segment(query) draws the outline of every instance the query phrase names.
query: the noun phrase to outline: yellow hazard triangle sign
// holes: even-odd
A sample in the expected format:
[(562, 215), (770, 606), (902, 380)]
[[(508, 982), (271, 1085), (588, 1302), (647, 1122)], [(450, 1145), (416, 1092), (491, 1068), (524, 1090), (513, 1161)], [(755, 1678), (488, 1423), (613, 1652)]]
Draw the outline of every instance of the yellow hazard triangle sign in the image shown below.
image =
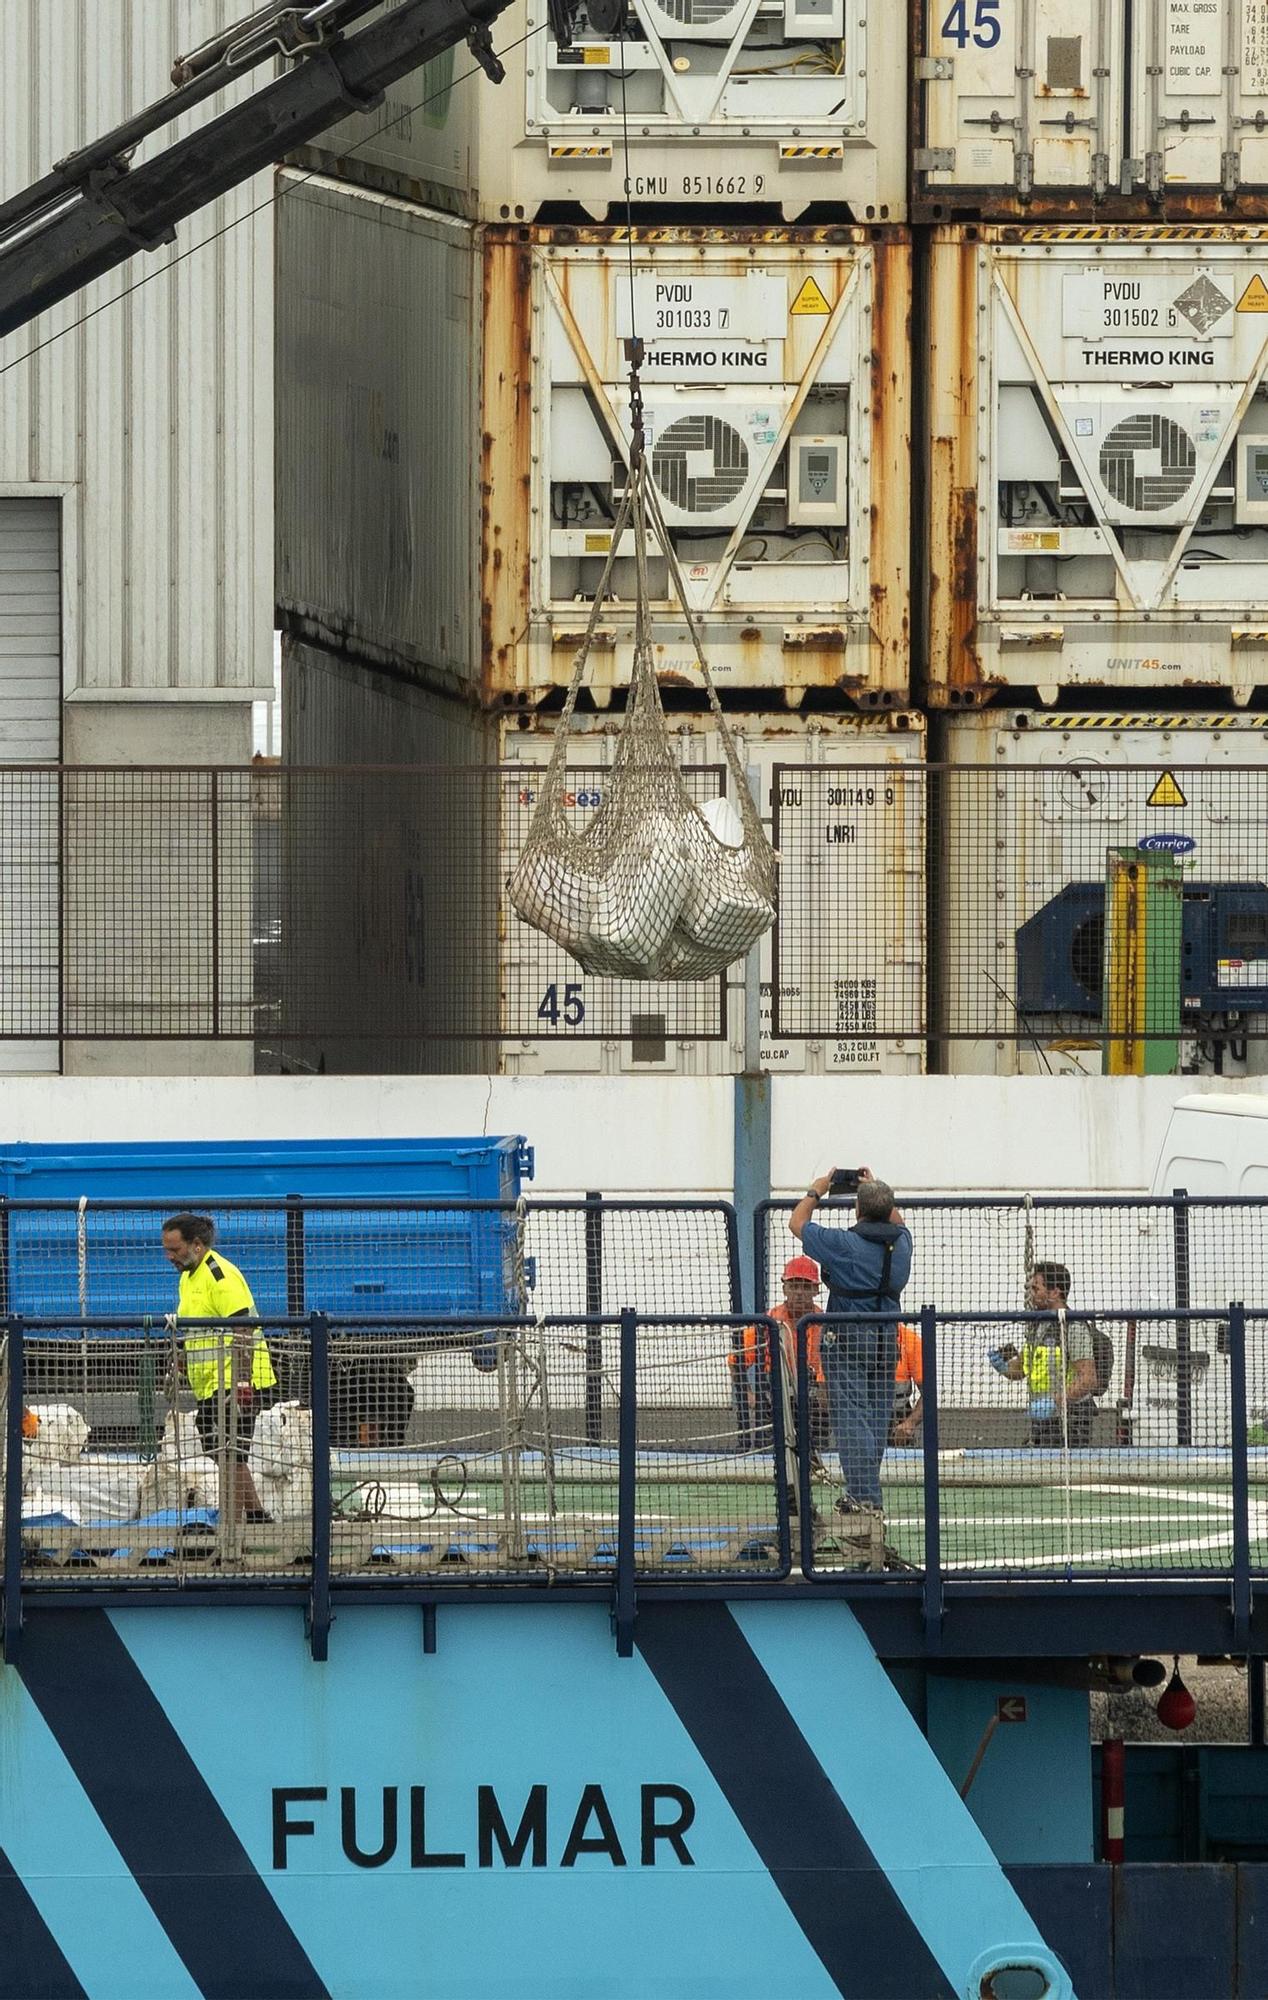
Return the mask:
[(798, 292), (790, 308), (791, 316), (828, 315), (831, 310), (829, 303), (821, 289), (813, 277), (807, 277)]
[(1238, 302), (1236, 308), (1237, 313), (1252, 313), (1259, 314), (1268, 313), (1268, 285), (1257, 273), (1250, 281)]
[(1170, 771), (1162, 771), (1146, 802), (1147, 807), (1182, 808), (1187, 806), (1187, 799), (1176, 779)]

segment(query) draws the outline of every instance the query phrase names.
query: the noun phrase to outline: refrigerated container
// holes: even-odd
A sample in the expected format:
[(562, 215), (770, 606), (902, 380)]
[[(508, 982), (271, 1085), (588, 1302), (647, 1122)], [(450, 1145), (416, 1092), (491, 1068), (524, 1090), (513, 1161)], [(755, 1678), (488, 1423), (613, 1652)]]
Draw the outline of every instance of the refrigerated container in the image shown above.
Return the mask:
[(931, 445), (926, 493), (929, 559), (928, 689), (933, 706), (964, 706), (1022, 690), (1048, 703), (1066, 689), (1216, 690), (1242, 704), (1268, 682), (1268, 629), (1263, 584), (1268, 548), (1268, 229), (1225, 226), (1170, 228), (1082, 225), (938, 230), (933, 237), (927, 353)]
[(972, 213), (987, 219), (1074, 219), (1100, 212), (1108, 219), (1263, 217), (1268, 201), (1268, 7), (1263, 0), (1149, 0), (1133, 7), (1122, 0), (914, 0), (913, 25), (915, 88), (913, 215), (920, 220)]
[[(765, 714), (732, 717), (742, 761), (780, 855), (778, 926), (760, 945), (760, 1068), (771, 1073), (915, 1074), (924, 1064), (924, 726), (920, 716), (901, 710), (881, 718)], [(502, 945), (503, 1072), (732, 1074), (744, 1068), (745, 965), (733, 965), (722, 982), (637, 982), (594, 978), (508, 910)], [(523, 716), (501, 724), (501, 765), (506, 776), (502, 874), (508, 875), (517, 861), (555, 740), (547, 720)], [(582, 830), (602, 802), (620, 730), (615, 717), (576, 717), (568, 765), (569, 817)], [(676, 754), (700, 803), (727, 790), (731, 778), (710, 718), (670, 714), (668, 724)]]
[[(286, 176), (279, 206), (279, 605), (301, 635), (443, 687), (533, 707), (568, 682), (606, 556), (629, 459), (628, 337), (644, 338), (643, 397), (653, 476), (717, 684), (726, 691), (778, 692), (793, 706), (814, 689), (869, 707), (902, 706), (908, 691), (910, 245), (904, 231), (753, 229), (488, 228), (479, 230), (400, 200), (328, 180)], [(599, 704), (629, 682), (634, 554), (628, 540), (597, 633), (587, 682)], [(669, 599), (666, 562), (658, 554), (651, 563), (656, 664), (664, 682), (702, 690), (683, 614)]]
[(594, 28), (582, 6), (570, 49), (557, 46), (544, 0), (519, 0), (493, 26), (507, 79), (495, 92), (455, 49), (391, 88), (382, 105), (319, 136), (300, 158), (479, 220), (532, 220), (547, 211), (613, 221), (624, 215), (627, 142), (631, 200), (643, 214), (690, 205), (715, 218), (723, 208), (791, 221), (823, 203), (853, 222), (903, 220), (906, 202), (907, 43), (901, 16), (886, 0), (631, 0), (620, 32)]
[[(484, 585), (489, 693), (530, 702), (567, 683), (605, 561), (628, 460), (627, 338), (644, 338), (643, 399), (652, 475), (714, 677), (723, 691), (777, 690), (794, 706), (808, 689), (827, 689), (865, 706), (901, 706), (908, 690), (909, 248), (905, 235), (841, 230), (637, 230), (634, 235), (591, 229), (489, 233), (486, 252)], [(599, 702), (630, 679), (635, 553), (627, 536), (591, 657), (588, 684)], [(700, 689), (683, 613), (670, 598), (666, 560), (651, 551), (655, 663), (664, 682)]]
[(1268, 807), (1268, 715), (1113, 711), (1061, 713), (1011, 708), (949, 718), (939, 730), (947, 769), (931, 774), (929, 862), (933, 917), (931, 1011), (944, 1067), (959, 1074), (1100, 1073), (1107, 852), (1124, 849), (1171, 854), (1181, 878), (1180, 1068), (1189, 1074), (1264, 1075), (1268, 1066)]

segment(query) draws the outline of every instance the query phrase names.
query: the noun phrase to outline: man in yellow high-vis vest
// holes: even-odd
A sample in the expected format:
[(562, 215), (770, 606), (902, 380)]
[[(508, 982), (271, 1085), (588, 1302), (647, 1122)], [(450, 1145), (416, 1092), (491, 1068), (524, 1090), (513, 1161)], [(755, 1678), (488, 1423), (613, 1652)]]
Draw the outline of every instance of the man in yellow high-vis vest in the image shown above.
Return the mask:
[[(227, 1474), (230, 1517), (251, 1522), (268, 1519), (246, 1462), (257, 1410), (272, 1398), (277, 1382), (265, 1337), (257, 1327), (250, 1325), (221, 1335), (206, 1326), (184, 1335), (182, 1341), (184, 1373), (197, 1402), (196, 1425), (207, 1454), (219, 1460), (223, 1444), (229, 1443)], [(254, 1317), (256, 1310), (250, 1288), (238, 1267), (213, 1248), (215, 1226), (209, 1217), (184, 1212), (169, 1217), (162, 1225), (163, 1252), (179, 1274), (178, 1320), (240, 1319)], [(231, 1402), (236, 1415), (236, 1436), (228, 1425)], [(229, 1435), (222, 1439), (222, 1420)]]

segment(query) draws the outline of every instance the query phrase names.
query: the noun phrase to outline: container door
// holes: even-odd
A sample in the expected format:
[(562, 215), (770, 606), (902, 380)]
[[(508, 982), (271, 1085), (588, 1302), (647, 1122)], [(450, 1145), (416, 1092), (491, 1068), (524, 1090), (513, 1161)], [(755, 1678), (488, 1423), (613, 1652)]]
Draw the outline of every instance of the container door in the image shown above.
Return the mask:
[(1168, 0), (1168, 4), (1137, 9), (1133, 56), (1133, 177), (1155, 195), (1172, 188), (1210, 189), (1233, 195), (1242, 187), (1268, 184), (1268, 0)]
[(1122, 0), (927, 0), (927, 46), (916, 67), (922, 83), (924, 112), (923, 149), (917, 153), (917, 166), (926, 192), (957, 188), (1012, 189), (1021, 199), (1044, 189), (1075, 189), (1100, 197), (1118, 177), (1120, 152), (1118, 104), (1122, 83)]
[(61, 590), (60, 504), (57, 500), (22, 498), (0, 499), (0, 895), (0, 1072), (56, 1072), (59, 1066), (58, 1027), (59, 961), (58, 775), (55, 768), (60, 752), (61, 666), (60, 594)]

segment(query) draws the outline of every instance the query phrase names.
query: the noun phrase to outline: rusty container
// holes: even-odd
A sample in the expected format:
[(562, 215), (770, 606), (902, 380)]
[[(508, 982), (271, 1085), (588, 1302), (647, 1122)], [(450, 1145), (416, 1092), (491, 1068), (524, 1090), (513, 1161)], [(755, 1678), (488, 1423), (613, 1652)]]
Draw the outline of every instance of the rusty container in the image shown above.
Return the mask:
[(933, 708), (971, 707), (996, 697), (1050, 703), (1075, 688), (1110, 703), (1127, 690), (1205, 691), (1241, 706), (1268, 682), (1268, 628), (1262, 587), (1268, 540), (1268, 229), (1256, 226), (1153, 227), (1088, 223), (1020, 228), (1001, 225), (940, 229), (931, 240), (927, 329), (928, 468), (924, 489), (928, 558), (928, 690)]

